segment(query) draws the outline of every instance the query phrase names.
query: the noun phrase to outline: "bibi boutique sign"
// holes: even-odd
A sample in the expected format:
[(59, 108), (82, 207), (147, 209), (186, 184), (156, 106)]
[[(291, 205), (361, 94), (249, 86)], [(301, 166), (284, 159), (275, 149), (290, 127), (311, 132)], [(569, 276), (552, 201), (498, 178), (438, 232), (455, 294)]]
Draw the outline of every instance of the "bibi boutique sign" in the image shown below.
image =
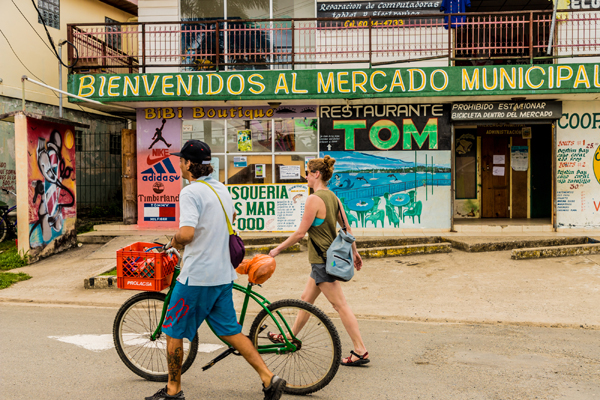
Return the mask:
[(262, 71), (239, 71), (184, 73), (92, 75), (70, 75), (69, 80), (69, 92), (79, 96), (104, 102), (189, 101), (255, 100), (290, 99), (343, 99), (442, 96), (521, 95), (563, 93), (600, 93), (600, 65), (594, 64), (560, 65), (543, 65), (425, 68), (339, 69), (334, 70)]

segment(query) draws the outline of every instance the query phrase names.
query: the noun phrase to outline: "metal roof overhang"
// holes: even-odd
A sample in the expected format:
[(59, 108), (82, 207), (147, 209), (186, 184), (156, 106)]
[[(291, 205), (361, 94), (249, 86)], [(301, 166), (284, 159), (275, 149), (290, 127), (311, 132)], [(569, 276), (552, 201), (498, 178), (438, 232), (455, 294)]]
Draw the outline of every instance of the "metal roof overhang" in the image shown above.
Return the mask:
[[(212, 106), (214, 107), (235, 106), (267, 105), (268, 100), (228, 101), (182, 101), (174, 100), (171, 101), (115, 102), (105, 103), (101, 105), (92, 103), (78, 102), (80, 106), (105, 112), (114, 115), (131, 119), (135, 119), (135, 109), (142, 108), (177, 107)], [(503, 96), (447, 96), (425, 97), (400, 97), (348, 99), (346, 104), (433, 104), (463, 102), (494, 101), (511, 101), (515, 95), (505, 95)], [(547, 100), (566, 101), (585, 100), (589, 101), (600, 100), (600, 93), (573, 93), (563, 94), (549, 93), (523, 96), (522, 100)], [(346, 103), (343, 99), (312, 99), (292, 100), (280, 100), (283, 105), (338, 105)], [(132, 108), (131, 112), (114, 106), (118, 106)], [(271, 101), (278, 101), (275, 95)]]
[(127, 0), (99, 0), (104, 3), (112, 6), (120, 10), (127, 12), (136, 16), (138, 16), (138, 5), (131, 2)]

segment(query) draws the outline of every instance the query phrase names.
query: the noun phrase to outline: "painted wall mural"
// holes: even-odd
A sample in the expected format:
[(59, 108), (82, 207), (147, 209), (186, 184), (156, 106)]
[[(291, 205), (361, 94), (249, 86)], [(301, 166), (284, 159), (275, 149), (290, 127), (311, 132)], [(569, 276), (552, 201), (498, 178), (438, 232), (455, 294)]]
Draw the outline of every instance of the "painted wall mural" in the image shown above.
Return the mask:
[(51, 243), (55, 240), (54, 247), (60, 247), (76, 240), (75, 224), (76, 218), (76, 189), (74, 127), (66, 125), (57, 124), (35, 119), (28, 118), (29, 190), (29, 227), (30, 255), (34, 257), (41, 252)]
[(321, 133), (320, 138), (320, 156), (329, 155), (336, 159), (335, 172), (328, 186), (341, 200), (351, 226), (360, 228), (449, 229), (451, 213), (450, 205), (451, 163), (451, 133), (449, 121), (449, 107), (444, 105), (369, 105), (365, 106), (323, 106), (319, 108)]
[(559, 228), (600, 228), (600, 112), (597, 112), (600, 102), (573, 102), (563, 102), (563, 117), (558, 121), (557, 136), (557, 220)]

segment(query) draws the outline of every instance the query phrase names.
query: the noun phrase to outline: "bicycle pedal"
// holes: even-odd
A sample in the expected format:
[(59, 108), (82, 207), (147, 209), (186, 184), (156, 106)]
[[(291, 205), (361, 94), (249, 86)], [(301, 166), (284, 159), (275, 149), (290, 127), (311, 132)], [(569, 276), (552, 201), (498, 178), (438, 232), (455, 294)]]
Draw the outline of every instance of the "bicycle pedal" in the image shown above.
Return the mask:
[(260, 334), (261, 333), (266, 329), (267, 329), (268, 326), (265, 324), (263, 324), (259, 329), (258, 333)]

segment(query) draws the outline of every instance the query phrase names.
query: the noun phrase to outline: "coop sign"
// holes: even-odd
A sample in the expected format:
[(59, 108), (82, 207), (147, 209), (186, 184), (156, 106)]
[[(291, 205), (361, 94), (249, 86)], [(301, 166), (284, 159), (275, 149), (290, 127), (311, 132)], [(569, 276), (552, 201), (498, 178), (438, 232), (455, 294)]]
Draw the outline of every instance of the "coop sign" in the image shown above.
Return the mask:
[[(600, 92), (600, 64), (585, 64), (500, 66), (425, 68), (339, 69), (335, 70), (261, 71), (242, 71), (175, 73), (73, 75), (69, 76), (69, 92), (81, 97), (106, 102), (165, 101), (199, 101), (297, 99), (344, 99), (390, 97), (448, 96), (453, 95), (468, 96), (549, 93), (579, 93)], [(69, 99), (75, 103), (83, 100)]]

